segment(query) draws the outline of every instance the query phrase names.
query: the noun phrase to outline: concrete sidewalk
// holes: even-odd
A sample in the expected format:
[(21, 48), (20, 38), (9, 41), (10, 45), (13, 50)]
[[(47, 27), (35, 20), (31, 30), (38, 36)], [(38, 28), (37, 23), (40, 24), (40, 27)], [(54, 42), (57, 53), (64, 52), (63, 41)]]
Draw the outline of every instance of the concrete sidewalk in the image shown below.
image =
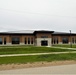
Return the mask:
[(4, 55), (0, 55), (0, 57), (4, 57), (17, 56), (27, 56), (36, 55), (40, 55), (53, 54), (59, 54), (72, 53), (76, 53), (76, 51), (71, 51), (69, 52), (55, 52), (43, 53), (36, 53), (24, 54), (12, 54)]
[(64, 49), (75, 50), (76, 50), (76, 48), (71, 48), (59, 47), (52, 47), (50, 48), (55, 48)]

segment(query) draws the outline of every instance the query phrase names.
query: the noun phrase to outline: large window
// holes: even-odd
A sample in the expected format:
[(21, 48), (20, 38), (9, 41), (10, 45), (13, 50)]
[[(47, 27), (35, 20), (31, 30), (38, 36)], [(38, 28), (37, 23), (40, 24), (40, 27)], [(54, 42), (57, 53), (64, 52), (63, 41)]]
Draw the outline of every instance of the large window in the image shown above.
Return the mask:
[(63, 38), (62, 39), (62, 43), (64, 44), (68, 44), (68, 39), (69, 38), (65, 37)]
[(54, 44), (58, 44), (58, 38), (54, 38), (53, 40)]
[(13, 37), (12, 40), (12, 44), (19, 44), (20, 42), (20, 38), (18, 37)]
[(72, 38), (72, 43), (74, 43), (74, 38)]
[(4, 43), (2, 42), (2, 38), (0, 38), (0, 44)]
[(30, 44), (30, 38), (28, 38), (28, 44)]
[(27, 44), (27, 38), (25, 38), (25, 44)]
[(4, 44), (6, 44), (6, 38), (4, 38)]
[(31, 44), (33, 44), (33, 38), (31, 38)]

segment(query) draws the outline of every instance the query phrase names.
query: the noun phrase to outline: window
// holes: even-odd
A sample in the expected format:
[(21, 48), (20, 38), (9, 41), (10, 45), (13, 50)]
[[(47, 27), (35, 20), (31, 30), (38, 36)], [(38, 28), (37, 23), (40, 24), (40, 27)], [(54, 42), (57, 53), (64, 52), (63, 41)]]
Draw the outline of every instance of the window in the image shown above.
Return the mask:
[(20, 41), (19, 37), (13, 37), (12, 40), (12, 44), (19, 44), (20, 42)]
[(27, 44), (27, 38), (25, 38), (25, 44)]
[(63, 44), (67, 44), (68, 43), (68, 39), (69, 38), (66, 37), (62, 38), (62, 40)]
[(4, 44), (6, 44), (6, 38), (4, 38)]
[(48, 36), (41, 36), (41, 38), (48, 38)]
[(31, 44), (33, 44), (33, 38), (31, 38)]
[(2, 42), (2, 38), (0, 38), (0, 44), (4, 43)]
[(57, 45), (58, 43), (58, 37), (57, 39)]
[(72, 38), (72, 43), (74, 43), (74, 38)]
[(52, 45), (53, 43), (53, 37), (52, 39)]
[(54, 40), (53, 38), (54, 44), (58, 44), (58, 38), (54, 38)]
[(28, 44), (30, 44), (30, 38), (28, 38)]

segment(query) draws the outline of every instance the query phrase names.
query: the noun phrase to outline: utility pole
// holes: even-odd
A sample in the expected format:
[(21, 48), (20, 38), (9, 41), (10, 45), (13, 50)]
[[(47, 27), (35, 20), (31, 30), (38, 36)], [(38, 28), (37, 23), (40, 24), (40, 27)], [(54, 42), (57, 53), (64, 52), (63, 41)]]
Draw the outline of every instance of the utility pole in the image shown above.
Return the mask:
[(71, 30), (69, 30), (70, 32), (70, 48), (72, 48), (72, 44), (71, 37)]

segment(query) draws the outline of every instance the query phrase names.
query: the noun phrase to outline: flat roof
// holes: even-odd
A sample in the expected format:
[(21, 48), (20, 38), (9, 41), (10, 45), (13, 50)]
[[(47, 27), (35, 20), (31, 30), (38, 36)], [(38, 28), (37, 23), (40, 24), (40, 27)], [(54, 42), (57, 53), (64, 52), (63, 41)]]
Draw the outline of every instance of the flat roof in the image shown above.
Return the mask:
[(70, 33), (72, 34), (65, 32), (55, 32), (51, 34), (54, 35), (76, 35), (76, 33)]
[[(46, 30), (21, 30), (17, 31), (12, 31), (4, 32), (0, 32), (0, 35), (33, 35), (37, 33), (51, 33), (53, 35), (70, 35), (70, 33), (62, 32), (58, 32)], [(76, 33), (71, 33), (71, 35), (76, 35)]]
[(0, 32), (0, 34), (28, 34), (41, 33), (53, 33), (53, 31), (40, 30), (22, 30), (18, 31), (14, 31), (4, 32)]

